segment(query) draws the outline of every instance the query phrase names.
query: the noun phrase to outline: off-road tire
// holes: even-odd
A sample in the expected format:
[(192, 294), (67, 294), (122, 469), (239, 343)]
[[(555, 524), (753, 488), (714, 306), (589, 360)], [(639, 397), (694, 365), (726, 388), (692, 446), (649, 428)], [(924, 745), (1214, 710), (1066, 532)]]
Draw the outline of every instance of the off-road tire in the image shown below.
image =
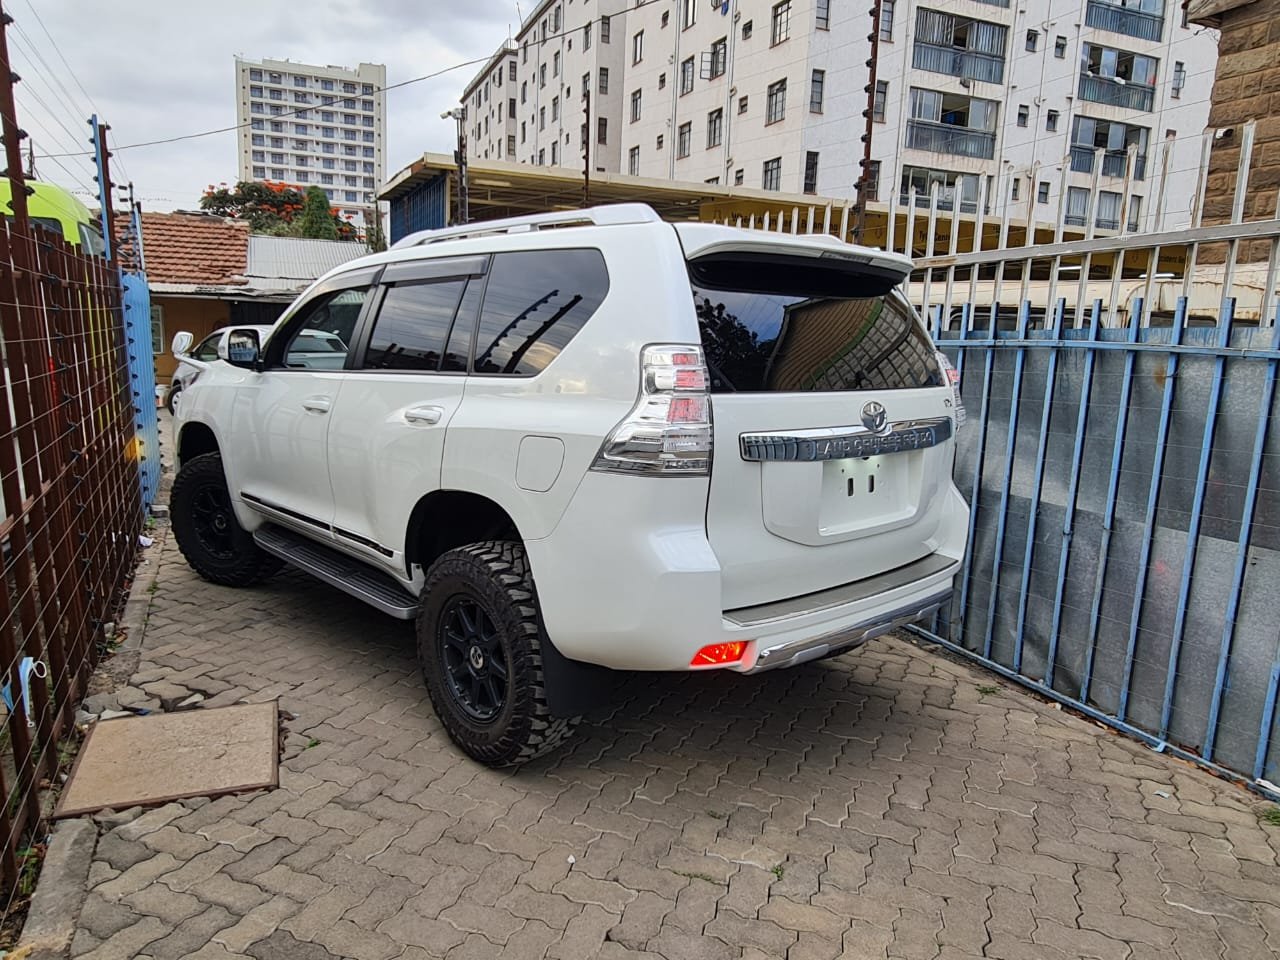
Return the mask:
[(182, 392), (181, 388), (175, 389), (171, 387), (167, 392), (165, 403), (166, 408), (171, 416), (176, 415), (175, 406), (175, 401), (178, 395)]
[[(554, 718), (548, 710), (541, 647), (546, 641), (539, 614), (537, 597), (523, 545), (509, 541), (485, 541), (450, 550), (433, 562), (426, 575), (422, 604), (416, 621), (418, 657), (433, 707), (452, 740), (470, 757), (490, 767), (519, 765), (555, 749), (569, 737), (580, 718)], [(445, 626), (453, 603), (478, 604), (496, 630), (496, 640), (504, 656), (507, 674), (505, 700), (492, 718), (482, 722), (472, 717), (451, 685), (446, 658)]]
[[(220, 453), (213, 452), (194, 457), (183, 465), (173, 483), (170, 501), (171, 524), (178, 547), (190, 566), (205, 580), (225, 586), (244, 587), (255, 585), (269, 578), (283, 566), (283, 561), (261, 549), (250, 534), (239, 525), (231, 506)], [(211, 545), (213, 534), (203, 527), (211, 503), (225, 502), (225, 509), (218, 514), (225, 526), (217, 532), (218, 550)]]

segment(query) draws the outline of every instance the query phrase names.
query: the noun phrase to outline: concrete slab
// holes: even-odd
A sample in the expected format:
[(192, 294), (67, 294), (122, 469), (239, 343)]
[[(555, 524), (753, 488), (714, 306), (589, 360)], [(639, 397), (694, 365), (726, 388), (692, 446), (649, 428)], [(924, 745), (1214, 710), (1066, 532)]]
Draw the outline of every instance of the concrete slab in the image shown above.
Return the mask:
[(54, 815), (60, 818), (110, 808), (120, 809), (136, 805), (149, 805), (191, 796), (209, 796), (275, 786), (278, 781), (278, 730), (277, 707), (275, 701), (98, 722), (85, 741)]

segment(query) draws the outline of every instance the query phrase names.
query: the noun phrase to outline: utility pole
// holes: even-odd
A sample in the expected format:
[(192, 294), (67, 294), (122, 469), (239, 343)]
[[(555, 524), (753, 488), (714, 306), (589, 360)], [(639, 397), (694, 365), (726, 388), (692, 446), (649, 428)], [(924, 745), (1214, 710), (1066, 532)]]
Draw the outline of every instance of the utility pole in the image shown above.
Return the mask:
[(881, 0), (875, 0), (870, 12), (871, 30), (868, 39), (870, 46), (870, 55), (866, 63), (868, 70), (868, 82), (864, 89), (867, 96), (867, 104), (863, 114), (865, 121), (865, 130), (861, 138), (863, 146), (863, 156), (860, 162), (860, 172), (856, 187), (856, 197), (854, 211), (854, 240), (859, 243), (864, 242), (866, 227), (866, 196), (870, 178), (877, 74), (877, 66), (880, 32)]
[[(13, 18), (0, 9), (0, 61), (7, 76), (0, 77), (0, 128), (3, 138), (7, 168), (5, 172), (11, 183), (11, 197), (9, 204), (12, 211), (15, 230), (23, 238), (30, 237), (27, 200), (30, 188), (26, 186), (22, 168), (21, 141), (29, 136), (17, 127), (13, 86), (20, 78), (13, 72), (8, 52), (6, 28), (13, 23)], [(20, 250), (24, 255), (28, 248), (25, 243), (13, 244), (15, 262)], [(29, 268), (29, 264), (14, 263), (21, 272)]]
[(112, 154), (106, 149), (106, 132), (111, 128), (107, 125), (99, 122), (96, 113), (88, 122), (93, 132), (90, 142), (94, 148), (97, 173), (94, 179), (98, 182), (100, 206), (100, 215), (105, 246), (104, 255), (108, 261), (113, 261), (114, 233), (114, 215), (111, 192), (114, 185), (110, 180), (109, 159)]
[(591, 91), (588, 85), (584, 90), (583, 99), (585, 120), (582, 150), (584, 163), (583, 172), (584, 183), (583, 188), (583, 208), (590, 206), (591, 145), (593, 136), (591, 106)]

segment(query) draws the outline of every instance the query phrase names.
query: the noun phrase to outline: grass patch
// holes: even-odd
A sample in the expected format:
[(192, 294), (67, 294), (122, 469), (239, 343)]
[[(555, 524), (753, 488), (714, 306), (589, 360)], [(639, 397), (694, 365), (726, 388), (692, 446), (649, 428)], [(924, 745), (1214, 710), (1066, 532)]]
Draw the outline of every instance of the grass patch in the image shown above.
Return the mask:
[(781, 864), (777, 864), (770, 870), (776, 880), (782, 880), (785, 874), (785, 867)]
[(982, 698), (1000, 693), (1000, 687), (996, 685), (979, 685), (976, 689), (981, 699)]
[(1260, 819), (1265, 823), (1274, 826), (1280, 827), (1280, 806), (1272, 806), (1262, 814)]
[(318, 739), (311, 738), (304, 749), (310, 749), (320, 745), (322, 741)]

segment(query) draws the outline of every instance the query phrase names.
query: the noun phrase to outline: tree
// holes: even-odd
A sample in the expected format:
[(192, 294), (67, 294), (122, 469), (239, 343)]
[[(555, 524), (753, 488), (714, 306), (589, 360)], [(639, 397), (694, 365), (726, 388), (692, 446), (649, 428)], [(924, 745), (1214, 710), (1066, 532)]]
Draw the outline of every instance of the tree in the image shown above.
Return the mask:
[(375, 210), (371, 214), (366, 229), (365, 240), (368, 251), (372, 253), (385, 251), (387, 247), (387, 240), (383, 230), (379, 213)]
[(339, 239), (339, 232), (335, 217), (330, 209), (327, 195), (319, 186), (309, 186), (305, 193), (302, 211), (296, 222), (299, 237), (333, 240)]
[(339, 216), (337, 210), (329, 206), (327, 196), (321, 188), (311, 185), (304, 194), (295, 187), (284, 183), (271, 181), (241, 181), (230, 189), (225, 183), (208, 187), (200, 199), (200, 208), (216, 215), (247, 221), (253, 233), (277, 236), (309, 237), (357, 242), (361, 237), (353, 225)]

